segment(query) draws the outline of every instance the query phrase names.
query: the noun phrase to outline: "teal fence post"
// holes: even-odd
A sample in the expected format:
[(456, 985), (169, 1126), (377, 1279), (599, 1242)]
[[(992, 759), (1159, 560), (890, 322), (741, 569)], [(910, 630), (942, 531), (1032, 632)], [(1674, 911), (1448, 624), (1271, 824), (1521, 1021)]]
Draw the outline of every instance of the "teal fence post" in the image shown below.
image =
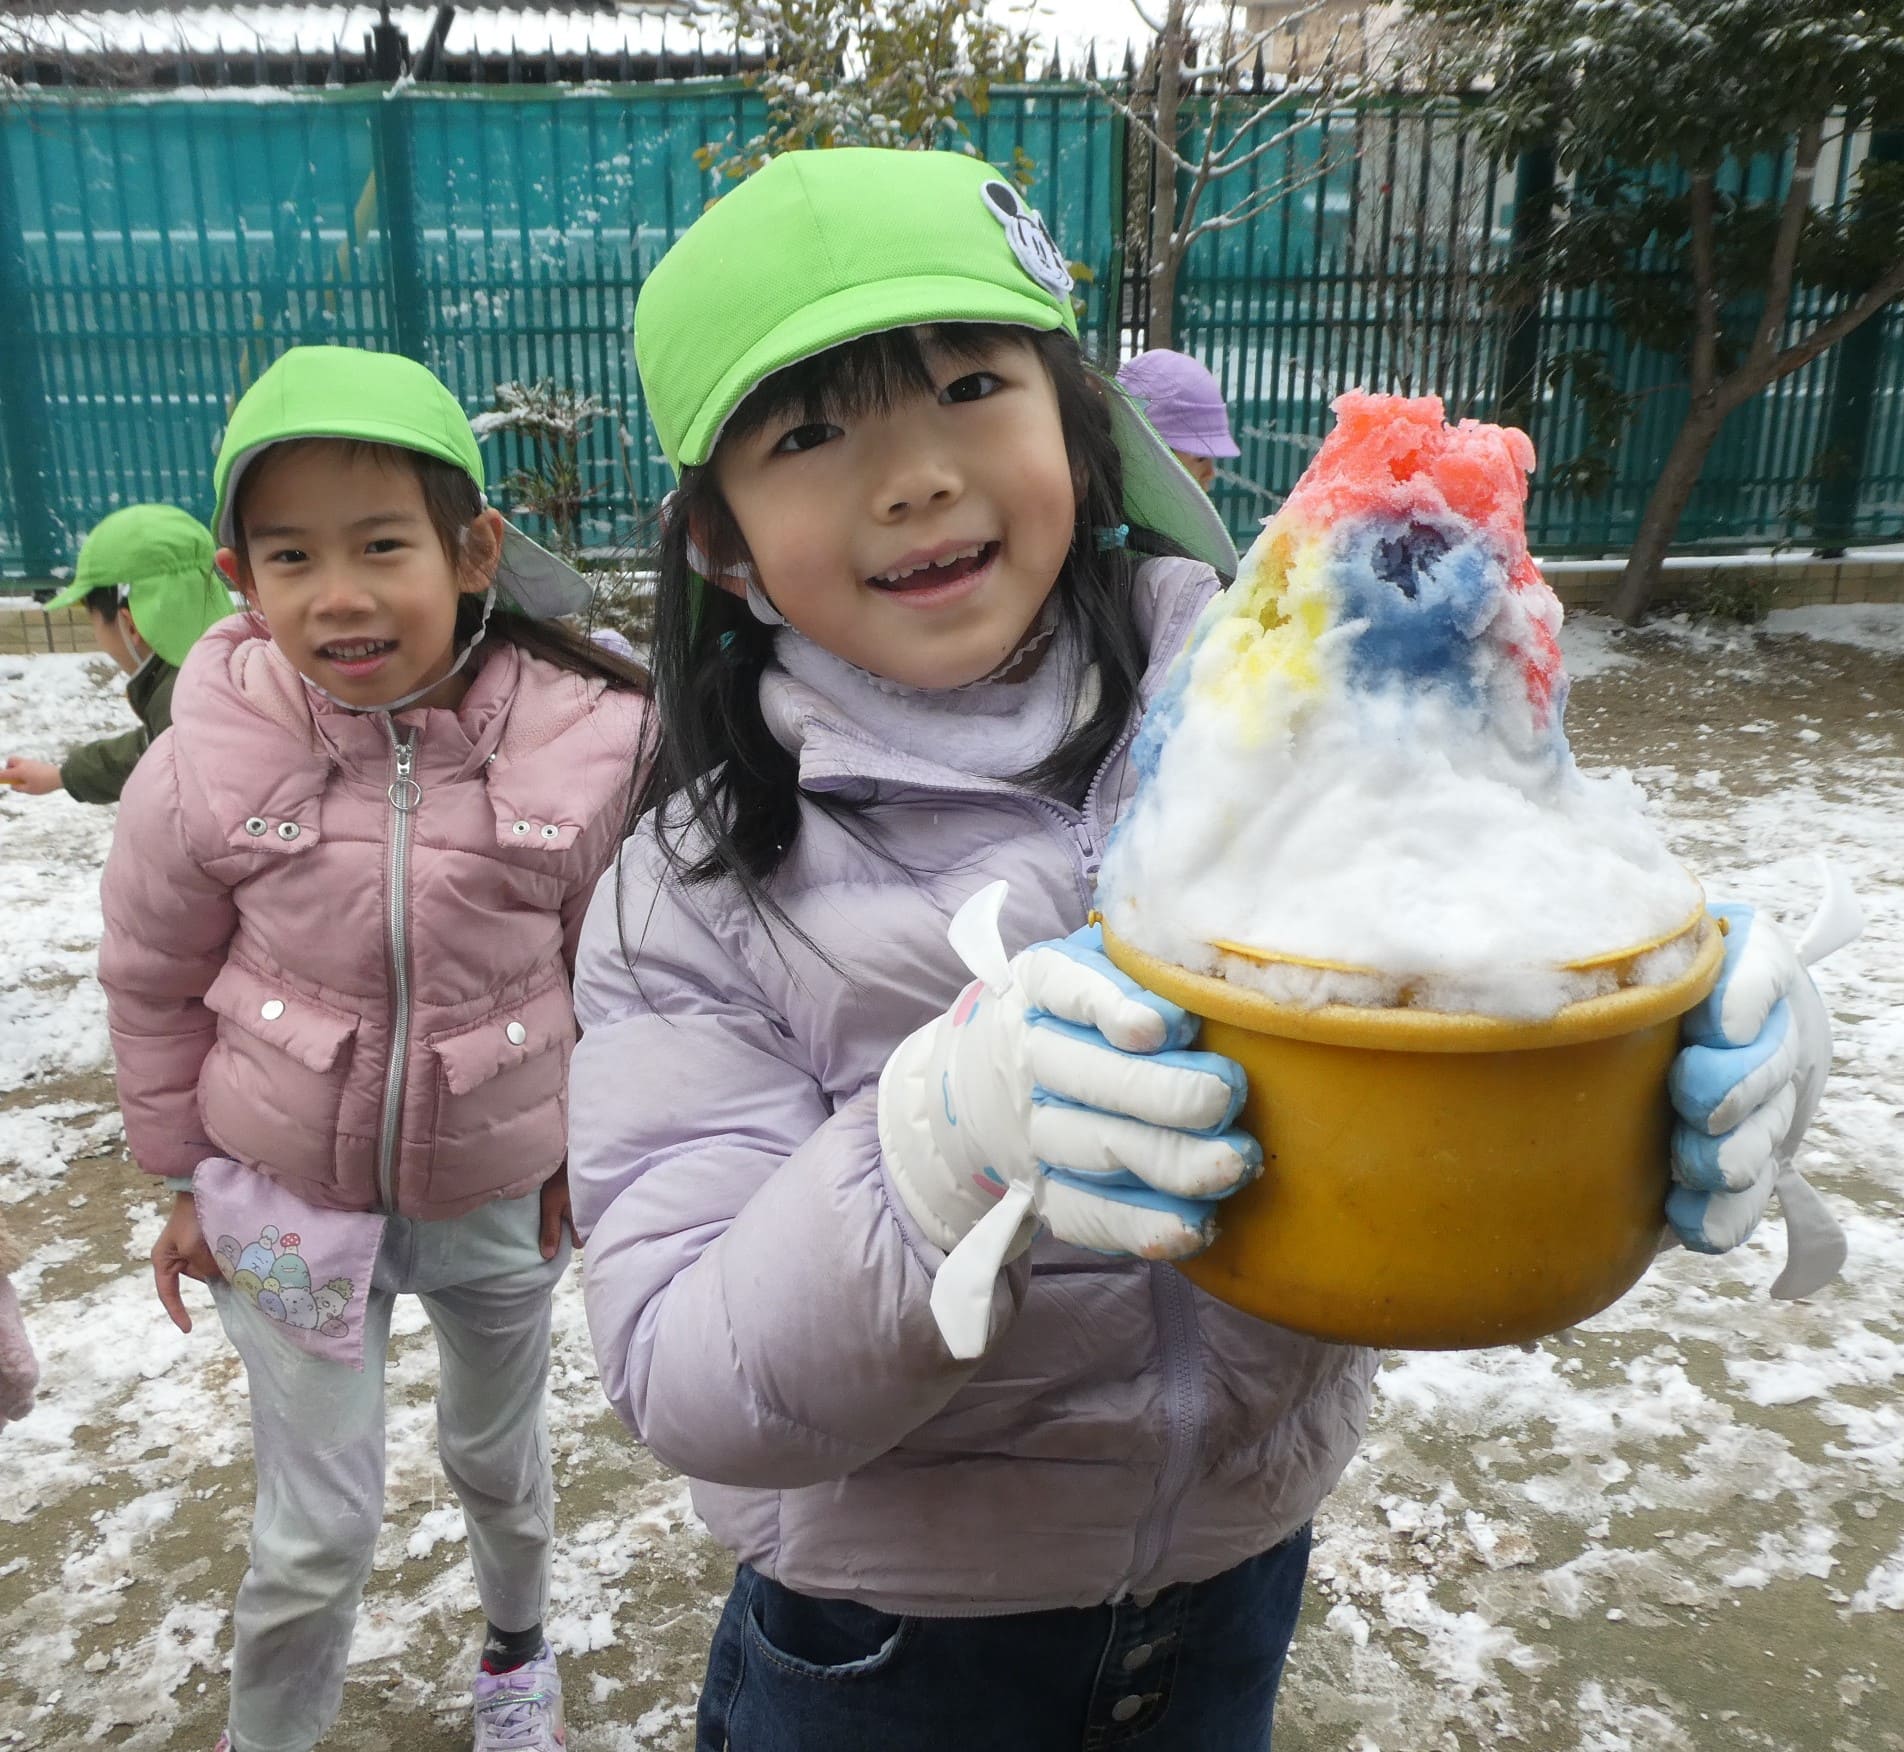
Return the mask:
[(0, 429), (4, 429), (9, 488), (20, 537), (23, 570), (30, 577), (50, 577), (60, 556), (60, 544), (49, 493), (49, 415), (33, 308), (20, 202), (14, 176), (7, 126), (0, 120), (0, 310), (7, 313), (10, 335), (0, 354)]
[[(1855, 535), (1866, 470), (1876, 382), (1880, 374), (1891, 313), (1888, 308), (1873, 315), (1838, 344), (1821, 456), (1828, 466), (1819, 487), (1814, 532), (1820, 555), (1836, 558)], [(1866, 162), (1871, 165), (1904, 163), (1904, 130), (1885, 128), (1874, 130)]]
[(396, 350), (420, 362), (429, 363), (430, 322), (422, 268), (415, 199), (414, 120), (409, 98), (392, 90), (376, 105), (376, 131), (379, 221), (384, 241), (385, 264)]
[[(1545, 290), (1543, 286), (1516, 308), (1504, 339), (1498, 397), (1500, 422), (1531, 430), (1537, 395)], [(1519, 269), (1539, 253), (1551, 228), (1556, 159), (1550, 146), (1537, 146), (1522, 153), (1517, 162), (1509, 266)]]

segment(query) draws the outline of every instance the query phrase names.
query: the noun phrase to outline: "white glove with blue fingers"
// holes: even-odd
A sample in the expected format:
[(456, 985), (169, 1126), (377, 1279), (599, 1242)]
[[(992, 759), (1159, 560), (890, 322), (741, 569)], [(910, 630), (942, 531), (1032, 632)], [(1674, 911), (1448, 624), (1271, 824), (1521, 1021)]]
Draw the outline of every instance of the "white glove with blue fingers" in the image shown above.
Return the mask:
[(1673, 1189), (1667, 1201), (1667, 1219), (1678, 1238), (1692, 1250), (1718, 1254), (1739, 1245), (1753, 1231), (1775, 1191), (1786, 1215), (1789, 1258), (1772, 1294), (1787, 1299), (1811, 1294), (1838, 1275), (1847, 1255), (1842, 1230), (1793, 1164), (1804, 1133), (1815, 1111), (1831, 1064), (1831, 1017), (1805, 968), (1855, 937), (1863, 926), (1857, 904), (1842, 876), (1826, 866), (1824, 901), (1795, 948), (1769, 919), (1740, 903), (1713, 907), (1727, 929), (1722, 975), (1712, 993), (1686, 1017), (1669, 1084), (1677, 1119), (1672, 1142)]
[(997, 927), (1007, 885), (995, 882), (964, 903), (951, 925), (950, 940), (977, 978), (949, 1011), (906, 1039), (887, 1062), (879, 1087), (879, 1131), (889, 1181), (925, 1234), (949, 1253), (934, 1279), (932, 1310), (953, 1356), (976, 1358), (988, 1342), (992, 1291), (999, 1269), (1026, 1246), (1041, 1223), (1062, 1241), (1106, 1253), (1173, 1259), (1199, 1251), (1214, 1238), (1216, 1203), (1262, 1171), (1261, 1146), (1232, 1125), (1246, 1094), (1242, 1068), (1221, 1055), (1188, 1050), (1197, 1020), (1133, 983), (1104, 957), (1096, 927), (1032, 946), (1008, 962)]

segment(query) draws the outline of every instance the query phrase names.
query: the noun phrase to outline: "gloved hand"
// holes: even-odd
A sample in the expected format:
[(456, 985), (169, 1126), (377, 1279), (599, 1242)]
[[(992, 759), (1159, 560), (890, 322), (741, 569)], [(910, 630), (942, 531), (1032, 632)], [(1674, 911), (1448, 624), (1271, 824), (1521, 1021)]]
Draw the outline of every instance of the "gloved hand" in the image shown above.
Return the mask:
[(1803, 1134), (1815, 1111), (1831, 1064), (1831, 1017), (1804, 967), (1854, 937), (1863, 924), (1847, 885), (1827, 869), (1825, 901), (1796, 949), (1771, 921), (1741, 903), (1713, 907), (1727, 929), (1722, 976), (1711, 994), (1687, 1016), (1668, 1085), (1678, 1118), (1671, 1143), (1674, 1187), (1667, 1200), (1667, 1220), (1685, 1246), (1706, 1253), (1726, 1252), (1750, 1236), (1776, 1190), (1786, 1211), (1789, 1261), (1773, 1293), (1788, 1298), (1808, 1294), (1836, 1276), (1846, 1257), (1842, 1231), (1793, 1165)]
[(1233, 1123), (1246, 1091), (1241, 1067), (1220, 1055), (1186, 1050), (1198, 1024), (1178, 1007), (1142, 990), (1105, 960), (1095, 927), (1031, 947), (1007, 963), (996, 925), (1006, 885), (994, 883), (967, 902), (953, 922), (950, 939), (979, 978), (949, 1011), (901, 1043), (881, 1076), (878, 1124), (889, 1180), (923, 1231), (950, 1254), (935, 1280), (932, 1307), (954, 1356), (977, 1356), (987, 1342), (992, 1285), (1002, 1264), (1026, 1246), (1040, 1223), (1061, 1240), (1106, 1253), (1170, 1259), (1197, 1252), (1214, 1238), (1216, 1204), (1261, 1172), (1262, 1149)]

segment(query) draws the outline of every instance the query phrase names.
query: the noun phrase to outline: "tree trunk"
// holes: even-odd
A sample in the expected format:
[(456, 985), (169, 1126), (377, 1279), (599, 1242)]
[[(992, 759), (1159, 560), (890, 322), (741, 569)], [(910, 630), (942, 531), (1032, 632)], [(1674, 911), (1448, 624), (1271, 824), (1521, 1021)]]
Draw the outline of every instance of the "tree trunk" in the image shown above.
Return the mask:
[(1629, 625), (1638, 624), (1656, 591), (1662, 568), (1692, 491), (1697, 485), (1711, 447), (1726, 417), (1724, 408), (1711, 400), (1690, 410), (1673, 443), (1646, 504), (1621, 581), (1609, 605), (1609, 613)]
[(1177, 215), (1177, 168), (1173, 150), (1180, 137), (1179, 122), (1186, 37), (1184, 22), (1185, 0), (1170, 0), (1164, 29), (1156, 45), (1157, 67), (1152, 126), (1159, 140), (1169, 143), (1170, 151), (1153, 144), (1152, 206), (1150, 215), (1147, 287), (1148, 318), (1146, 340), (1147, 348), (1170, 348), (1174, 342), (1174, 299), (1180, 252), (1174, 235)]

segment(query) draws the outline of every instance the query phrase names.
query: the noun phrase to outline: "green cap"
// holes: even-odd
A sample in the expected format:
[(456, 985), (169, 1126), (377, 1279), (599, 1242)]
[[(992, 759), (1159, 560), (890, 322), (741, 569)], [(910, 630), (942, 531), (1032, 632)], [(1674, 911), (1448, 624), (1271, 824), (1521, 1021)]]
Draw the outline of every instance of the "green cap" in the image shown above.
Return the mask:
[[(215, 528), (221, 545), (235, 546), (234, 502), (243, 472), (270, 445), (292, 439), (322, 437), (372, 442), (417, 451), (463, 469), (481, 491), (485, 478), (479, 447), (468, 417), (451, 391), (427, 367), (402, 355), (341, 346), (303, 346), (286, 351), (256, 381), (232, 410), (214, 466)], [(531, 619), (585, 611), (591, 598), (588, 585), (575, 569), (505, 521), (503, 550), (496, 581), (501, 595)]]
[(99, 588), (118, 588), (142, 640), (167, 663), (177, 668), (205, 629), (234, 612), (233, 599), (215, 569), (215, 545), (211, 531), (183, 510), (165, 504), (141, 504), (122, 508), (103, 519), (82, 542), (72, 582), (47, 604), (48, 609), (69, 606)]
[[(728, 418), (750, 391), (775, 371), (860, 336), (914, 324), (968, 321), (1077, 333), (1068, 267), (1039, 215), (1002, 174), (984, 161), (953, 152), (837, 147), (782, 154), (720, 199), (685, 232), (650, 273), (636, 302), (635, 351), (648, 407), (666, 455), (676, 469), (706, 463)], [(1114, 435), (1124, 462), (1125, 513), (1233, 578), (1239, 564), (1234, 545), (1210, 501), (1125, 394), (1107, 380)]]

